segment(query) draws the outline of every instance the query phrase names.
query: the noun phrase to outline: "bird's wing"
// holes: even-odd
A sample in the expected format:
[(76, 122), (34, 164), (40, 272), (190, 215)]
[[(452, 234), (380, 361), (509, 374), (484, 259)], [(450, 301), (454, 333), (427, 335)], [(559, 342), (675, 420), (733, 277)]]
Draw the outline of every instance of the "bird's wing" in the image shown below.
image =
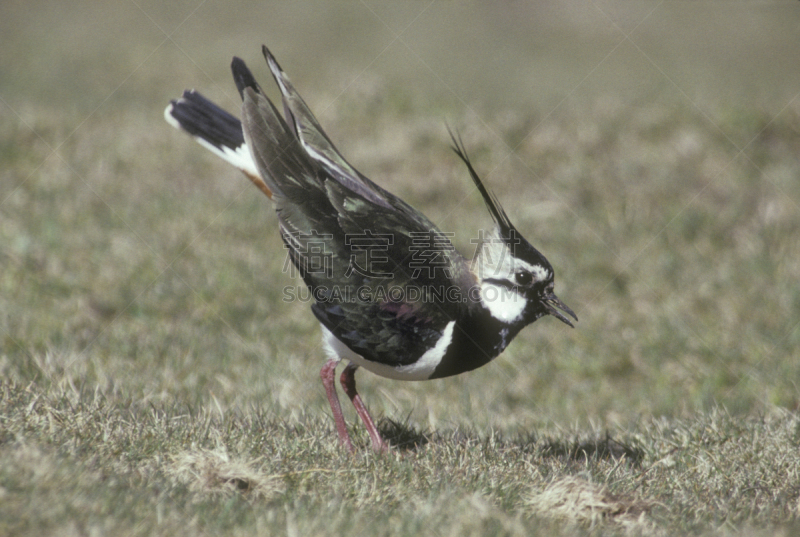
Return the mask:
[(308, 106), (296, 90), (267, 47), (263, 46), (262, 51), (275, 81), (281, 91), (285, 118), (305, 150), (307, 155), (318, 163), (329, 173), (332, 178), (376, 204), (390, 208), (387, 197), (389, 193), (358, 172), (339, 152), (326, 134)]
[[(353, 350), (369, 360), (390, 365), (403, 365), (403, 360), (415, 360), (441, 337), (448, 323), (456, 317), (461, 300), (474, 283), (466, 261), (458, 254), (447, 236), (420, 212), (359, 174), (339, 154), (267, 50), (265, 55), (284, 96), (285, 120), (245, 71), (243, 63), (234, 62), (235, 77), (243, 95), (243, 122), (245, 137), (262, 175), (281, 194), (275, 196), (282, 236), (292, 260), (315, 297), (314, 313), (323, 325)], [(296, 137), (289, 141), (287, 129)]]
[(328, 198), (336, 211), (339, 236), (331, 240), (331, 249), (340, 248), (329, 260), (334, 277), (328, 278), (318, 274), (306, 274), (305, 280), (318, 298), (313, 310), (320, 322), (354, 351), (368, 360), (394, 366), (407, 365), (421, 356), (441, 338), (448, 323), (456, 319), (464, 304), (476, 296), (470, 294), (476, 283), (466, 261), (455, 249), (448, 236), (425, 219), (410, 218), (402, 211), (385, 211), (380, 213), (364, 198), (338, 183), (328, 182)]
[[(232, 65), (233, 76), (243, 99), (241, 122), (195, 92), (189, 92), (168, 107), (167, 119), (192, 135), (202, 144), (250, 175), (254, 172), (270, 193), (278, 214), (281, 234), (292, 260), (317, 301), (312, 308), (319, 321), (352, 350), (369, 360), (394, 366), (412, 362), (437, 342), (458, 312), (459, 301), (468, 299), (467, 292), (475, 283), (465, 260), (456, 252), (448, 237), (422, 214), (360, 174), (340, 155), (267, 49), (263, 52), (283, 95), (285, 119), (261, 89), (242, 60), (234, 58)], [(189, 122), (187, 115), (200, 118)]]

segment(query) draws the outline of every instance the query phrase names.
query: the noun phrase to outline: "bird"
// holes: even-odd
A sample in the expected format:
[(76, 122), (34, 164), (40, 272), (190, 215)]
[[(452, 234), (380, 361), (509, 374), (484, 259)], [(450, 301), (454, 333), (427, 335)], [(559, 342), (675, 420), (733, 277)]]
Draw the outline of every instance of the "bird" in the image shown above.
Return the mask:
[(290, 259), (313, 298), (311, 311), (321, 325), (323, 349), (327, 358), (320, 373), (341, 446), (351, 452), (355, 451), (336, 391), (336, 367), (345, 362), (339, 381), (362, 421), (376, 453), (390, 450), (356, 389), (355, 374), (360, 367), (388, 379), (413, 381), (444, 378), (473, 370), (494, 360), (524, 327), (549, 314), (571, 327), (578, 318), (554, 293), (554, 270), (548, 259), (520, 234), (493, 193), (487, 190), (471, 162), (462, 139), (447, 127), (455, 154), (465, 166), (494, 223), (492, 229), (479, 232), (473, 259), (462, 256), (451, 243), (452, 233), (442, 232), (427, 216), (358, 172), (339, 152), (267, 47), (262, 45), (262, 53), (281, 94), (283, 114), (267, 96), (242, 59), (234, 57), (230, 66), (242, 103), (240, 120), (194, 90), (185, 90), (181, 98), (170, 101), (164, 113), (167, 122), (194, 137), (197, 142), (237, 168), (271, 200), (276, 211), (279, 231)]

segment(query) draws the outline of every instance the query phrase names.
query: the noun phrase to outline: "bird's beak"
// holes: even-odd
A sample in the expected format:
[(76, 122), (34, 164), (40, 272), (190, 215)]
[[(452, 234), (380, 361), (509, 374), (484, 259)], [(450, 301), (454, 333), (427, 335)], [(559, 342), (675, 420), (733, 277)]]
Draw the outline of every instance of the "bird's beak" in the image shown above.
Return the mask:
[(578, 319), (574, 312), (559, 299), (554, 293), (551, 293), (542, 297), (541, 302), (547, 311), (547, 313), (557, 318), (569, 326), (575, 328), (571, 321), (560, 312), (559, 309), (570, 315), (576, 322)]

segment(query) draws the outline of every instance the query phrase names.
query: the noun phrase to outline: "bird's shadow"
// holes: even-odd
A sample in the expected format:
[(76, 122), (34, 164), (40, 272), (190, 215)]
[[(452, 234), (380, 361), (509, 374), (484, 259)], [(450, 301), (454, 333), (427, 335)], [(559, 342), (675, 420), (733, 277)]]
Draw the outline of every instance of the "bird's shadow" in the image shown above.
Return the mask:
[(614, 439), (608, 431), (604, 436), (595, 438), (567, 440), (550, 438), (533, 440), (538, 446), (543, 457), (562, 458), (575, 461), (587, 461), (608, 459), (615, 460), (624, 459), (635, 466), (641, 465), (646, 453), (641, 449), (620, 440)]
[[(502, 441), (510, 447), (534, 451), (544, 458), (558, 458), (576, 461), (611, 460), (624, 460), (635, 466), (641, 465), (646, 453), (641, 449), (622, 440), (613, 438), (609, 431), (603, 435), (590, 438), (567, 439), (547, 437), (542, 438), (532, 434)], [(432, 442), (452, 440), (457, 441), (473, 440), (479, 442), (486, 440), (464, 431), (456, 431), (451, 434), (419, 430), (411, 425), (407, 420), (402, 422), (383, 417), (379, 422), (378, 427), (383, 437), (393, 449), (403, 452), (415, 451)]]
[(432, 435), (430, 432), (418, 430), (409, 424), (408, 420), (401, 422), (387, 418), (382, 418), (377, 425), (382, 436), (391, 447), (391, 448), (402, 452), (413, 451), (423, 447), (431, 441)]

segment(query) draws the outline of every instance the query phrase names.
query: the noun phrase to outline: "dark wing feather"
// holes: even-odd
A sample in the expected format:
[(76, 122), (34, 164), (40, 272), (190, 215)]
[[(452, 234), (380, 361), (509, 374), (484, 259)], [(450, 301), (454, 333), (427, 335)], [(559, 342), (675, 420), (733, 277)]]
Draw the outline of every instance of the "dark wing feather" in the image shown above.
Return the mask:
[[(372, 361), (393, 365), (411, 363), (438, 341), (448, 323), (456, 318), (460, 305), (457, 297), (467, 298), (468, 290), (475, 282), (466, 262), (455, 250), (447, 237), (421, 213), (357, 172), (338, 152), (266, 48), (265, 56), (283, 95), (285, 119), (260, 89), (242, 61), (234, 61), (234, 75), (243, 97), (243, 125), (245, 138), (260, 172), (272, 190), (283, 238), (291, 258), (316, 300), (311, 309), (323, 325), (355, 352)], [(437, 260), (432, 271), (423, 261)], [(421, 265), (419, 253), (421, 248), (427, 251)]]
[[(466, 262), (455, 249), (447, 237), (420, 213), (409, 214), (404, 210), (382, 211), (367, 200), (336, 182), (328, 181), (327, 186), (330, 200), (338, 215), (339, 243), (345, 245), (345, 251), (332, 259), (334, 271), (333, 282), (341, 282), (348, 291), (350, 300), (324, 300), (315, 305), (314, 313), (326, 327), (353, 350), (370, 360), (390, 365), (405, 365), (412, 362), (438, 341), (448, 322), (457, 318), (462, 298), (467, 300), (469, 287), (475, 283)], [(305, 282), (313, 289), (331, 282), (309, 274)], [(358, 239), (371, 244), (368, 252), (353, 251)], [(353, 266), (369, 269), (365, 272), (355, 271)]]
[(286, 120), (291, 126), (309, 158), (320, 164), (330, 175), (335, 180), (374, 203), (387, 209), (392, 208), (387, 198), (389, 193), (365, 177), (346, 161), (336, 148), (322, 128), (306, 103), (295, 89), (291, 82), (267, 47), (263, 46), (262, 51), (277, 85), (281, 91)]

